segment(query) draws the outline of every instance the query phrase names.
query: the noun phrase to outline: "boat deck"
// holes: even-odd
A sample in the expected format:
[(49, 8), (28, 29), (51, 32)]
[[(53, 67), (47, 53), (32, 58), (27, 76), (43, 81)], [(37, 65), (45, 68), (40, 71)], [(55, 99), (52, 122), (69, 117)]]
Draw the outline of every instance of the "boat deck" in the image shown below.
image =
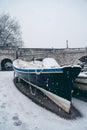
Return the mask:
[(25, 69), (23, 68), (30, 69), (44, 69), (42, 68), (46, 69), (50, 69), (55, 68), (53, 69), (57, 68), (61, 68), (58, 63), (54, 60), (50, 58), (47, 58), (42, 61), (34, 60), (29, 62), (18, 59), (15, 61), (14, 62), (14, 66), (17, 67), (22, 68)]

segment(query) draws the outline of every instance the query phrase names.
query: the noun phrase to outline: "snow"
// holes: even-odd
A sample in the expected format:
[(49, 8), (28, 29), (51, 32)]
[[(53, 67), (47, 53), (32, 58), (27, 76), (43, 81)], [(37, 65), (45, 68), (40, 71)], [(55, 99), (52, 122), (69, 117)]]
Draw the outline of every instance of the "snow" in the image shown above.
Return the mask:
[(58, 67), (56, 68), (61, 67), (59, 65), (54, 58), (44, 58), (43, 61), (36, 60), (28, 62), (26, 61), (24, 61), (20, 59), (18, 59), (13, 62), (13, 66), (21, 68), (25, 69), (23, 68), (27, 69), (25, 68), (30, 69), (37, 69), (50, 68), (54, 68)]
[(86, 77), (87, 79), (87, 72), (81, 72), (78, 77)]
[(56, 68), (60, 67), (56, 60), (53, 58), (44, 58), (43, 60), (43, 64), (45, 68), (53, 68), (58, 67)]
[(73, 105), (80, 111), (83, 116), (83, 117), (78, 118), (74, 120), (68, 120), (64, 119), (53, 113), (39, 106), (33, 102), (28, 98), (21, 93), (15, 86), (13, 82), (13, 71), (7, 72), (0, 72), (0, 130), (87, 130), (87, 102), (82, 101), (74, 98), (72, 100)]

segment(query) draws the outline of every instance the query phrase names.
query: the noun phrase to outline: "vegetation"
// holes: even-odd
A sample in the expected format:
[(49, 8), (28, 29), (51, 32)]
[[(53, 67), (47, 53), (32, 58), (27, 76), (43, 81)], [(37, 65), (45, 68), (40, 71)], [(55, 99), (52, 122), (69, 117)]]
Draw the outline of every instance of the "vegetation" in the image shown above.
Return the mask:
[(23, 46), (22, 35), (21, 31), (20, 30), (20, 26), (16, 20), (11, 18), (9, 14), (1, 14), (0, 17), (0, 45), (3, 46), (9, 46), (22, 47)]

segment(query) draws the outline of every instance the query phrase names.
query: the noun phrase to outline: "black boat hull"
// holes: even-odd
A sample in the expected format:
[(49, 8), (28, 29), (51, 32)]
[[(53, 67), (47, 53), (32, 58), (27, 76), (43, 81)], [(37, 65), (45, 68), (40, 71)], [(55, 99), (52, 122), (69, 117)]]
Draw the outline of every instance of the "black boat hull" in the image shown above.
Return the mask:
[[(60, 72), (56, 73), (39, 73), (41, 74), (35, 73), (24, 73), (16, 71), (15, 70), (15, 75), (21, 79), (22, 79), (27, 82), (32, 86), (40, 90), (56, 103), (58, 105), (64, 109), (65, 111), (69, 113), (70, 111), (71, 102), (72, 96), (71, 92), (72, 88), (72, 67), (67, 67), (63, 68), (63, 73)], [(80, 69), (78, 72), (79, 74)]]

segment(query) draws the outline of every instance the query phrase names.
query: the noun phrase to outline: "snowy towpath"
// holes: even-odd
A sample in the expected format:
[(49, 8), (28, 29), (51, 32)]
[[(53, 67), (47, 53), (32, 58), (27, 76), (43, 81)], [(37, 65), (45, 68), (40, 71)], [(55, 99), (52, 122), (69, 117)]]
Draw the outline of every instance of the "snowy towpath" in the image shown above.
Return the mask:
[(75, 99), (73, 99), (73, 105), (80, 111), (83, 116), (84, 117), (78, 118), (75, 120), (67, 120), (60, 117), (54, 114), (49, 111), (48, 111), (34, 103), (20, 92), (14, 85), (13, 80), (13, 72), (0, 72), (0, 130), (74, 130), (87, 130), (87, 102), (85, 102)]

